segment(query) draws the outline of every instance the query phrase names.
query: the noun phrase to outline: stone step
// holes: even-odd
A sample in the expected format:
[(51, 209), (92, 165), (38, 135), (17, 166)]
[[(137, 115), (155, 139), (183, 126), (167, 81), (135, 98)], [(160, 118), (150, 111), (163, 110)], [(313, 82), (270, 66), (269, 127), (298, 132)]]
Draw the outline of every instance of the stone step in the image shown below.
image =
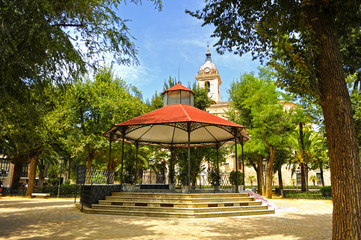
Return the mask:
[(172, 212), (174, 213), (178, 212), (185, 213), (194, 213), (211, 212), (215, 212), (215, 211), (219, 212), (240, 211), (259, 210), (263, 210), (268, 209), (268, 207), (264, 205), (243, 206), (243, 207), (238, 206), (236, 207), (232, 206), (226, 207), (219, 207), (215, 208), (211, 207), (199, 208), (186, 208), (164, 207), (145, 207), (129, 206), (109, 205), (105, 205), (93, 204), (91, 209), (104, 209), (108, 210), (127, 211), (138, 211), (161, 212)]
[(247, 216), (251, 215), (255, 215), (274, 214), (274, 210), (265, 209), (259, 210), (238, 211), (220, 212), (195, 213), (183, 213), (165, 212), (161, 212), (139, 211), (120, 211), (114, 210), (96, 209), (84, 207), (84, 212), (86, 213), (99, 214), (116, 215), (135, 216), (158, 217), (181, 218), (207, 218), (224, 217)]
[(185, 203), (169, 202), (147, 202), (148, 199), (143, 199), (143, 201), (136, 202), (134, 201), (128, 201), (106, 200), (99, 200), (99, 205), (111, 205), (132, 206), (153, 207), (166, 207), (189, 208), (194, 208), (215, 207), (236, 206), (262, 205), (262, 203), (258, 201), (244, 201), (222, 202), (203, 202), (191, 203), (183, 202)]
[(140, 193), (132, 192), (112, 192), (112, 196), (119, 196), (136, 197), (157, 198), (163, 198), (161, 199), (170, 198), (186, 199), (193, 198), (200, 198), (219, 197), (247, 197), (250, 195), (247, 193), (203, 193), (187, 194), (181, 193), (152, 193), (138, 192)]
[(114, 201), (135, 202), (161, 202), (165, 203), (169, 202), (178, 203), (187, 203), (208, 202), (230, 202), (249, 201), (253, 201), (255, 197), (222, 197), (216, 196), (218, 197), (197, 198), (177, 198), (176, 196), (164, 198), (141, 197), (135, 196), (137, 197), (121, 196), (107, 196), (106, 195), (105, 200)]

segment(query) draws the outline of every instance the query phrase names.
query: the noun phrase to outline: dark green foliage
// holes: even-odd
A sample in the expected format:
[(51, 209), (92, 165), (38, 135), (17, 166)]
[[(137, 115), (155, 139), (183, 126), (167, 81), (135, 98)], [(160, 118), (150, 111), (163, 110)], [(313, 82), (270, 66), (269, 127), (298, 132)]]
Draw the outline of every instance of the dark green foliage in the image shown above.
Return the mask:
[[(112, 54), (119, 64), (126, 64), (137, 63), (137, 50), (126, 24), (127, 20), (119, 17), (116, 12), (118, 5), (124, 1), (113, 0), (109, 1), (85, 0), (56, 1), (50, 0), (38, 1), (26, 0), (1, 0), (0, 29), (1, 40), (0, 49), (0, 59), (1, 79), (0, 100), (6, 100), (10, 97), (23, 98), (22, 94), (28, 84), (31, 84), (40, 80), (64, 82), (66, 78), (71, 79), (86, 71), (87, 65), (96, 68), (99, 60), (107, 54)], [(161, 0), (152, 0), (159, 9), (161, 8)], [(141, 0), (129, 0), (137, 5)]]
[[(237, 174), (236, 171), (232, 171), (230, 174), (229, 179), (230, 182), (234, 187), (236, 184), (237, 175), (236, 177)], [(243, 178), (243, 173), (239, 171), (238, 174), (238, 185), (244, 185)]]
[(311, 192), (307, 193), (297, 192), (286, 192), (288, 191), (284, 192), (285, 198), (294, 199), (319, 199), (330, 200), (332, 199), (331, 196), (325, 196), (319, 192)]
[[(76, 187), (77, 188), (77, 192), (80, 193), (80, 186), (75, 187), (77, 186), (74, 184), (62, 184), (60, 187), (60, 195), (70, 197), (74, 195), (75, 191)], [(50, 196), (53, 197), (57, 196), (58, 192), (58, 185), (55, 185), (51, 186), (45, 186), (41, 189), (37, 189), (36, 187), (34, 192), (49, 193), (50, 193)]]
[(321, 194), (326, 197), (331, 197), (332, 195), (332, 187), (330, 186), (324, 186), (326, 187), (321, 187), (320, 190)]
[(195, 94), (194, 106), (199, 109), (203, 110), (204, 111), (209, 107), (212, 101), (208, 96), (208, 92), (206, 88), (204, 88), (198, 87), (196, 83), (194, 83), (192, 87), (192, 90)]
[(179, 173), (176, 177), (181, 184), (182, 186), (186, 186), (187, 184), (187, 173), (184, 171), (183, 171)]
[(209, 0), (203, 9), (194, 12), (185, 11), (189, 14), (203, 21), (203, 25), (212, 25), (216, 28), (211, 36), (217, 38), (217, 51), (222, 54), (227, 51), (240, 55), (251, 52), (254, 58), (269, 61), (278, 71), (278, 86), (301, 95), (309, 95), (318, 98), (318, 82), (316, 69), (319, 46), (319, 42), (312, 39), (312, 30), (305, 16), (310, 13), (308, 7), (319, 4), (320, 11), (333, 11), (335, 15), (337, 33), (340, 39), (342, 56), (346, 71), (352, 74), (361, 67), (359, 59), (361, 54), (360, 46), (361, 36), (360, 32), (361, 24), (360, 3), (356, 1), (350, 1), (346, 4), (342, 1), (320, 1), (269, 1)]
[(220, 174), (218, 174), (218, 172), (212, 169), (212, 170), (208, 172), (208, 182), (213, 186), (219, 186), (221, 178)]

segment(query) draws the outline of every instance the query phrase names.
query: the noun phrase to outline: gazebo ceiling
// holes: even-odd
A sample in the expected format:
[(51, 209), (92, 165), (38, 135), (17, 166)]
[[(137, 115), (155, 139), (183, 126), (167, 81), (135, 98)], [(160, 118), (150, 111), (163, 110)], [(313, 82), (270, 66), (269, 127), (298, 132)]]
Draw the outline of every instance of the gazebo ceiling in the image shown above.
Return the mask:
[(190, 146), (199, 146), (223, 144), (230, 141), (234, 141), (236, 133), (240, 143), (249, 140), (249, 135), (244, 127), (196, 108), (189, 105), (176, 104), (166, 106), (143, 115), (116, 125), (102, 135), (108, 138), (112, 135), (112, 140), (122, 141), (124, 136), (124, 140), (128, 142), (147, 145), (170, 146), (178, 147), (178, 146), (188, 146), (188, 130), (190, 133)]

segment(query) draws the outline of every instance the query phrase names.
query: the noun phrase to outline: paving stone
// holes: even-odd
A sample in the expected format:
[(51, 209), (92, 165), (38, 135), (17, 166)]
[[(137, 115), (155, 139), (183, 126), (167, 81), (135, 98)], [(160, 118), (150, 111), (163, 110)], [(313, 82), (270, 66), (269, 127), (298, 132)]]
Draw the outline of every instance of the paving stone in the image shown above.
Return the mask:
[(0, 201), (0, 239), (50, 239), (54, 240), (59, 239), (155, 239), (251, 239), (259, 240), (270, 239), (331, 239), (332, 215), (332, 202), (324, 200), (291, 200), (277, 199), (269, 200), (277, 206), (275, 215), (251, 216), (198, 219), (170, 219), (128, 216), (84, 214), (74, 207), (74, 199), (42, 199), (8, 198), (2, 197)]

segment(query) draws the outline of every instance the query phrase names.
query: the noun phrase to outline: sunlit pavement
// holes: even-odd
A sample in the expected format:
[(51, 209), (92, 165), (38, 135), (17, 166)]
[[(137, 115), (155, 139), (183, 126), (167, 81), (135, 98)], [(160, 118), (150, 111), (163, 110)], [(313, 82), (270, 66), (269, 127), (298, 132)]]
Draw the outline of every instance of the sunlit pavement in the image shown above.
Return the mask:
[(141, 217), (132, 217), (108, 215), (98, 215), (84, 214), (74, 207), (74, 199), (37, 199), (15, 198), (0, 198), (0, 239), (331, 239), (332, 209), (332, 202), (327, 200), (292, 200), (274, 199), (269, 201), (276, 206), (276, 214), (272, 215), (200, 219), (173, 219)]

